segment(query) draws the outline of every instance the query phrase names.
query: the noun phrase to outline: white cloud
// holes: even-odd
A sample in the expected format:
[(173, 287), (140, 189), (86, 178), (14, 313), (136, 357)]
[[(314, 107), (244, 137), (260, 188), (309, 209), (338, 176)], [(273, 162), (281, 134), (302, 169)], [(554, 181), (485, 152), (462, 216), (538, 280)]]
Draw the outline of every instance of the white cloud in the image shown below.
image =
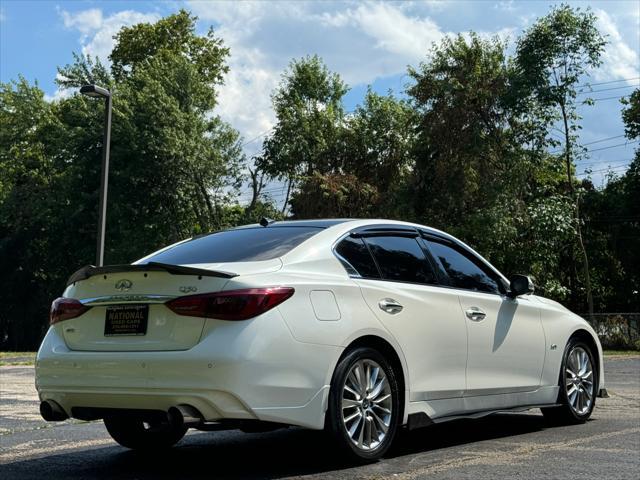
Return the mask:
[[(382, 78), (398, 76), (406, 72), (407, 65), (415, 65), (424, 60), (431, 44), (440, 40), (448, 31), (445, 27), (460, 31), (476, 30), (483, 37), (498, 35), (501, 39), (512, 38), (536, 17), (545, 13), (546, 7), (524, 8), (517, 2), (497, 0), (494, 5), (471, 2), (460, 8), (460, 3), (434, 0), (425, 2), (372, 3), (300, 2), (235, 2), (229, 1), (215, 2), (187, 1), (187, 7), (200, 17), (199, 29), (214, 24), (217, 34), (231, 50), (229, 61), (230, 70), (219, 92), (219, 106), (216, 112), (240, 131), (247, 142), (269, 129), (275, 122), (270, 95), (279, 83), (282, 73), (292, 59), (311, 54), (319, 54), (331, 69), (337, 72), (352, 86), (367, 84)], [(65, 26), (78, 32), (83, 53), (96, 55), (106, 62), (113, 45), (113, 35), (124, 25), (155, 21), (160, 17), (155, 13), (145, 13), (128, 10), (106, 15), (98, 8), (75, 12), (62, 11), (61, 16)], [(634, 25), (638, 23), (637, 13), (624, 18), (616, 12), (596, 10), (601, 30), (610, 36), (603, 67), (594, 73), (598, 80), (638, 77), (638, 54), (621, 23), (633, 17)], [(252, 141), (244, 150), (250, 155), (259, 150), (261, 141)], [(478, 15), (484, 10), (492, 15)]]
[(375, 40), (375, 48), (407, 60), (420, 58), (431, 44), (441, 39), (443, 34), (438, 25), (428, 17), (415, 17), (407, 15), (398, 5), (380, 3), (360, 5), (357, 9), (344, 12), (337, 12), (334, 16), (324, 13), (320, 18), (327, 26), (339, 28), (350, 27), (355, 28), (356, 32), (364, 34)]
[(102, 11), (98, 9), (91, 9), (78, 12), (73, 14), (63, 10), (61, 13), (65, 28), (74, 28), (80, 31), (83, 35), (83, 40), (93, 31), (99, 29), (103, 21)]
[[(412, 3), (400, 4), (369, 3), (361, 4), (341, 4), (317, 2), (193, 2), (188, 5), (203, 23), (211, 22), (217, 25), (216, 32), (231, 49), (230, 70), (219, 96), (221, 116), (238, 128), (246, 139), (250, 139), (270, 128), (275, 121), (271, 106), (270, 94), (279, 83), (281, 74), (291, 60), (310, 54), (319, 54), (332, 70), (339, 72), (345, 81), (351, 85), (373, 83), (377, 78), (404, 73), (408, 64), (416, 64), (423, 58), (431, 43), (440, 39), (444, 33), (429, 16), (411, 15), (408, 10), (414, 7)], [(426, 7), (430, 10), (442, 10), (447, 4), (440, 2), (430, 2)], [(246, 148), (248, 155), (259, 149), (260, 144), (257, 140)]]
[(504, 0), (502, 1), (497, 2), (499, 3), (494, 4), (493, 8), (497, 10), (500, 10), (508, 12), (513, 12), (515, 11), (514, 0)]
[(72, 13), (65, 11), (60, 12), (65, 28), (74, 29), (81, 33), (80, 42), (82, 46), (82, 53), (98, 57), (104, 63), (108, 63), (108, 57), (114, 45), (113, 37), (122, 27), (144, 22), (155, 22), (161, 17), (155, 13), (145, 13), (129, 10), (121, 11), (105, 17), (100, 9), (90, 9)]
[(640, 63), (638, 52), (629, 46), (625, 41), (620, 33), (617, 25), (613, 18), (605, 10), (597, 9), (593, 11), (597, 15), (599, 29), (604, 34), (608, 35), (607, 40), (610, 42), (606, 45), (603, 57), (603, 65), (594, 72), (594, 77), (598, 80), (612, 80), (636, 78), (640, 75), (639, 71)]

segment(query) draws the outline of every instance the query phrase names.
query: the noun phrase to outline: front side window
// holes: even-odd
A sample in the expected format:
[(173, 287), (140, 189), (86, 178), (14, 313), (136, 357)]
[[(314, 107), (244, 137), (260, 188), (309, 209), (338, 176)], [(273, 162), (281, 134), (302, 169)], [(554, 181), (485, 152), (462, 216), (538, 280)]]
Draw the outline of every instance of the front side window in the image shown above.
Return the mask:
[(322, 231), (319, 227), (260, 227), (258, 228), (244, 228), (222, 231), (199, 237), (194, 238), (147, 258), (144, 262), (156, 262), (177, 265), (202, 264), (225, 262), (238, 262), (268, 260), (281, 257), (312, 236)]
[(347, 271), (351, 275), (357, 275), (366, 278), (381, 278), (374, 261), (362, 239), (358, 238), (346, 237), (336, 246), (335, 250), (339, 259)]
[(435, 275), (422, 249), (415, 238), (411, 237), (389, 236), (368, 237), (365, 240), (371, 251), (380, 269), (383, 279), (416, 283), (433, 284), (437, 283)]
[(499, 285), (497, 280), (466, 255), (449, 245), (429, 239), (428, 244), (432, 253), (437, 258), (448, 275), (451, 286), (464, 289), (482, 292), (495, 293), (500, 293)]

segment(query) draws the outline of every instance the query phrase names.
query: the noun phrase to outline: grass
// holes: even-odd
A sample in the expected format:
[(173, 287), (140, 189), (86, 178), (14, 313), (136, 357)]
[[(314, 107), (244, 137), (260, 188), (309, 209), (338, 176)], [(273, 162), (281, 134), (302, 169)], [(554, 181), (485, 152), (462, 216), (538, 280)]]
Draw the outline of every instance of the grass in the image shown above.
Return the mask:
[(0, 352), (0, 366), (17, 366), (34, 365), (35, 361), (36, 352)]
[(30, 351), (24, 352), (4, 351), (0, 351), (0, 360), (10, 357), (29, 356), (35, 356), (37, 352), (28, 352)]
[(640, 355), (640, 351), (636, 350), (604, 350), (604, 356), (629, 356)]
[(11, 361), (0, 361), (0, 367), (5, 366), (34, 366), (34, 361), (15, 361), (17, 362)]

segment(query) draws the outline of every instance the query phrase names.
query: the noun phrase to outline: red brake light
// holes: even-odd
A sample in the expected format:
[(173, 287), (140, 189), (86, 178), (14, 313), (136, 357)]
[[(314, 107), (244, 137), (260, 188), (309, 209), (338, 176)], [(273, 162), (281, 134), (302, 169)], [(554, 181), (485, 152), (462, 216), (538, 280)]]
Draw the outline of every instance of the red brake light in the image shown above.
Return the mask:
[(75, 299), (59, 297), (52, 302), (50, 313), (50, 325), (66, 320), (78, 317), (91, 308), (84, 305), (79, 301)]
[(255, 317), (273, 308), (293, 295), (295, 289), (288, 287), (270, 287), (268, 288), (257, 288), (227, 291), (179, 297), (166, 303), (169, 308), (178, 315), (211, 318), (227, 320), (243, 320)]

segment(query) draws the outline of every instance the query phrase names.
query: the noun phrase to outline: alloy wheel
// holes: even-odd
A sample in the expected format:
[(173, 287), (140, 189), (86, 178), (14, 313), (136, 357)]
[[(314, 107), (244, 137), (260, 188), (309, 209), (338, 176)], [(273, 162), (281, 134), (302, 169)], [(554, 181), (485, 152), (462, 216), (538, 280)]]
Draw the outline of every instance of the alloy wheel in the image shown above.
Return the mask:
[(363, 359), (354, 363), (346, 377), (342, 392), (342, 419), (344, 427), (350, 439), (359, 449), (367, 451), (375, 450), (384, 440), (390, 427), (392, 415), (393, 403), (391, 388), (388, 380), (381, 366), (373, 360)]
[(576, 346), (570, 352), (567, 358), (565, 369), (565, 387), (569, 405), (574, 412), (579, 415), (584, 415), (589, 411), (593, 402), (594, 394), (594, 379), (592, 362), (588, 354), (582, 347)]

